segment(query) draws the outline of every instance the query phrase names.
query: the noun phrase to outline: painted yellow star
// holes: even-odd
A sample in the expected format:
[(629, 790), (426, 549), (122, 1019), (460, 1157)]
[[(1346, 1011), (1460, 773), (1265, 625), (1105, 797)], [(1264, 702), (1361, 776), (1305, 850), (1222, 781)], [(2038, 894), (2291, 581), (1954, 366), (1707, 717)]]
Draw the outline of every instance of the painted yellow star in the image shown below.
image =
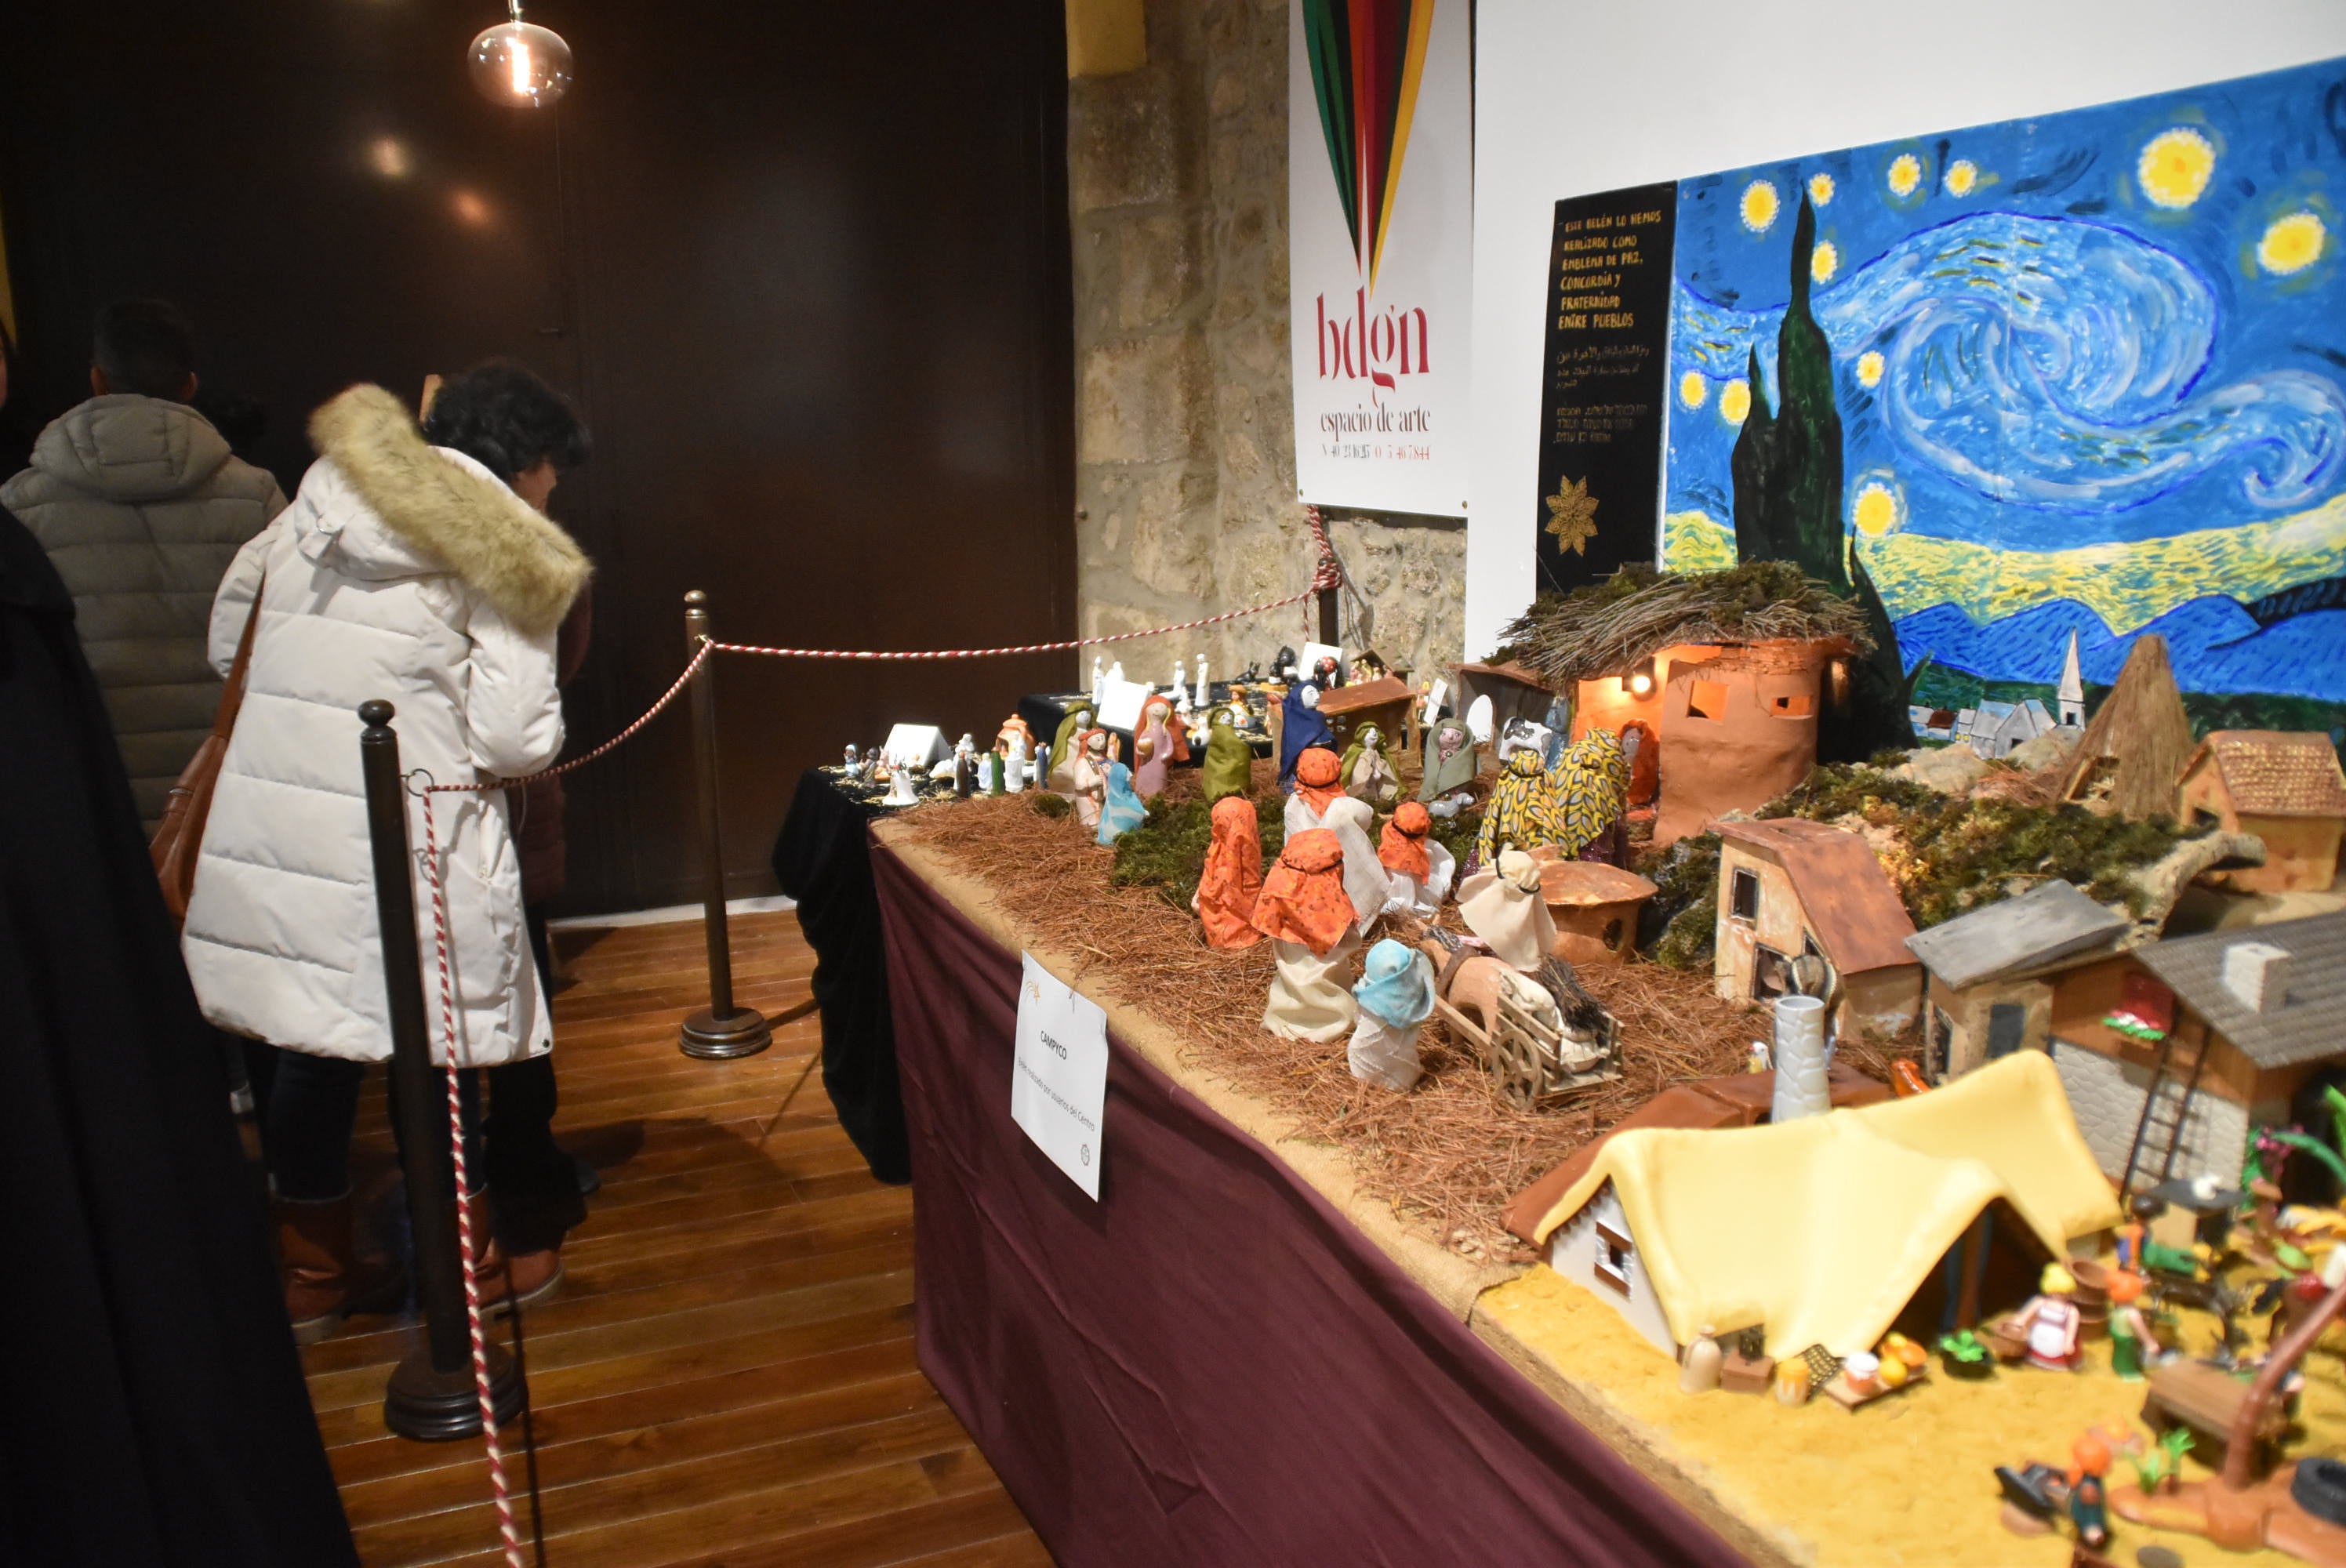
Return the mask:
[(1562, 480), (1558, 493), (1545, 499), (1552, 515), (1545, 529), (1558, 537), (1560, 551), (1567, 549), (1576, 554), (1585, 555), (1586, 543), (1598, 534), (1594, 519), (1599, 502), (1588, 493), (1586, 481)]

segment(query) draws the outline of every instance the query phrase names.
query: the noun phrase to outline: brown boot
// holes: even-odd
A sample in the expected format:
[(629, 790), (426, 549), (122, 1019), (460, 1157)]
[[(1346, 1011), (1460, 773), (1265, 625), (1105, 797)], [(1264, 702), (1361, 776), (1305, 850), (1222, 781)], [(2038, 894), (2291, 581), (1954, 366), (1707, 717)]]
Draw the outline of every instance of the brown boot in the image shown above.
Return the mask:
[(554, 1293), (563, 1278), (558, 1248), (548, 1248), (509, 1257), (495, 1237), (489, 1198), (485, 1189), (465, 1199), (480, 1258), (474, 1274), (482, 1307), (484, 1312), (502, 1312), (515, 1305), (532, 1305)]
[(287, 1311), (297, 1343), (306, 1345), (325, 1338), (341, 1325), (347, 1299), (353, 1240), (353, 1205), (348, 1193), (338, 1198), (318, 1202), (304, 1202), (278, 1197), (275, 1201), (278, 1243)]

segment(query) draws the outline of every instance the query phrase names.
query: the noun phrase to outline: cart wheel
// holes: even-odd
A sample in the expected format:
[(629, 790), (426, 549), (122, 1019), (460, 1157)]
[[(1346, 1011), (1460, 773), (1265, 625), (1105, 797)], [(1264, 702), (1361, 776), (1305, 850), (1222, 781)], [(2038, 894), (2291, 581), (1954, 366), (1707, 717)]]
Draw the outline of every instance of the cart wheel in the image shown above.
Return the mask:
[(2334, 1525), (2346, 1525), (2346, 1462), (2323, 1456), (2300, 1459), (2291, 1478), (2290, 1490), (2292, 1500), (2315, 1518)]

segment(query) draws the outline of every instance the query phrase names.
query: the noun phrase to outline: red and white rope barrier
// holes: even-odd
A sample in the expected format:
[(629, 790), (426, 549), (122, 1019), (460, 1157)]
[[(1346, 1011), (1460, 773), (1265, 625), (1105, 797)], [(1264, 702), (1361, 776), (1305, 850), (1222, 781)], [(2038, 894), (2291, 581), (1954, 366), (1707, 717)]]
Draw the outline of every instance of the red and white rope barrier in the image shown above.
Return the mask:
[(801, 649), (725, 643), (705, 638), (675, 680), (637, 719), (595, 748), (576, 758), (523, 778), (495, 778), (469, 783), (439, 783), (420, 769), (408, 774), (410, 791), (422, 800), (424, 845), (421, 863), (430, 891), (446, 1057), (446, 1078), (464, 1289), (474, 1371), (504, 1556), (508, 1568), (525, 1568), (498, 1434), (477, 1273), (482, 1247), (474, 1234), (463, 1127), (457, 1017), (454, 1004), (444, 884), (439, 857), (432, 797), (513, 788), (575, 771), (600, 759), (628, 741), (673, 705), (713, 654), (727, 653), (777, 657), (863, 661), (943, 661), (1072, 650), (1188, 630), (1240, 619), (1304, 602), (1321, 592), (1341, 586), (1344, 581), (1318, 508), (1306, 506), (1305, 516), (1315, 543), (1315, 568), (1311, 587), (1281, 598), (1178, 624), (1142, 630), (1013, 647), (916, 651)]

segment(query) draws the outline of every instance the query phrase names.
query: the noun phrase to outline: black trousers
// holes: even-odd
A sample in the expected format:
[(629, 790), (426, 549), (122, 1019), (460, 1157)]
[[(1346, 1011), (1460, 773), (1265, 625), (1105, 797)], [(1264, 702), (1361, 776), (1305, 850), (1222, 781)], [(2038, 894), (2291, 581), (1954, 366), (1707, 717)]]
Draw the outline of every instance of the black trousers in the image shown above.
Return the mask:
[[(558, 1103), (551, 1054), (461, 1074), (460, 1098), (470, 1189), (492, 1191), (497, 1237), (510, 1253), (532, 1252), (555, 1246), (586, 1217), (574, 1163), (554, 1140), (551, 1125)], [(266, 1161), (278, 1194), (294, 1201), (329, 1201), (351, 1190), (350, 1147), (366, 1064), (244, 1043)], [(543, 915), (530, 911), (528, 923), (535, 957), (550, 992), (550, 955)], [(484, 1124), (480, 1112), (480, 1081), (487, 1078), (490, 1109)]]

